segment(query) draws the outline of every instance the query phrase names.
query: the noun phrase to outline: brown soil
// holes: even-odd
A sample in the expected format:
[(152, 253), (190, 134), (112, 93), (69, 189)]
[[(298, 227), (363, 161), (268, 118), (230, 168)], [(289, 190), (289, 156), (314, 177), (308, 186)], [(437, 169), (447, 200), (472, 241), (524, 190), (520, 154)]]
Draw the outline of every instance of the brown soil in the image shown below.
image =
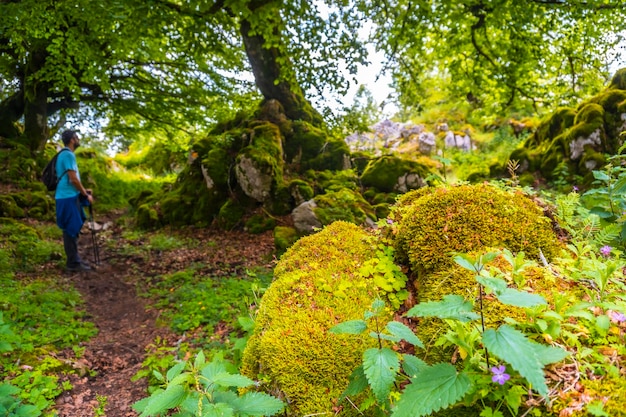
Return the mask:
[[(228, 273), (250, 267), (272, 265), (273, 239), (271, 232), (259, 235), (251, 235), (243, 233), (192, 229), (175, 233), (190, 236), (201, 242), (212, 242), (212, 244), (188, 249), (183, 248), (156, 254), (147, 258), (129, 255), (117, 249), (123, 241), (120, 227), (114, 225), (108, 230), (96, 233), (101, 262), (93, 271), (70, 274), (65, 274), (66, 279), (83, 295), (88, 319), (94, 323), (99, 331), (96, 337), (81, 345), (85, 350), (80, 359), (76, 360), (72, 349), (59, 354), (72, 362), (79, 374), (68, 377), (74, 388), (57, 398), (57, 408), (60, 417), (90, 417), (98, 415), (99, 399), (107, 398), (103, 416), (111, 417), (125, 417), (138, 415), (132, 408), (133, 403), (147, 396), (145, 378), (134, 382), (130, 380), (139, 370), (146, 354), (146, 349), (158, 337), (168, 341), (172, 347), (181, 336), (172, 333), (169, 329), (157, 325), (158, 311), (150, 308), (150, 301), (137, 296), (136, 289), (142, 278), (184, 269), (192, 262), (202, 262), (210, 273)], [(81, 256), (93, 264), (94, 258), (91, 233), (85, 224), (79, 243)]]

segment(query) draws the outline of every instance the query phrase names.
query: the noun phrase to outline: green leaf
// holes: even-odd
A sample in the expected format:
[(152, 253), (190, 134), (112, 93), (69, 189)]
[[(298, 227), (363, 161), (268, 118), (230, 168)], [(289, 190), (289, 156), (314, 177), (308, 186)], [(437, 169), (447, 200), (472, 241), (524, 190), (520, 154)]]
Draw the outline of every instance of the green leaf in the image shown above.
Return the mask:
[(569, 352), (559, 347), (548, 346), (536, 343), (533, 343), (533, 347), (536, 356), (539, 360), (541, 364), (545, 366), (550, 364), (559, 362), (569, 356)]
[(402, 323), (397, 321), (392, 321), (387, 324), (386, 328), (391, 334), (412, 344), (412, 345), (424, 348), (423, 344), (421, 341), (409, 327)]
[(610, 180), (610, 176), (603, 171), (592, 171), (592, 173), (595, 179), (597, 180), (604, 181), (608, 181)]
[(233, 387), (244, 388), (249, 386), (254, 385), (254, 381), (247, 377), (239, 374), (221, 373), (213, 378), (214, 383), (220, 386), (225, 387)]
[(202, 350), (200, 350), (200, 351), (197, 355), (194, 362), (194, 368), (197, 369), (201, 369), (204, 365), (206, 363), (206, 359), (204, 354)]
[(604, 411), (604, 403), (599, 400), (595, 400), (597, 401), (593, 401), (586, 406), (586, 410), (590, 415), (598, 417), (610, 417), (610, 415)]
[(361, 320), (352, 320), (340, 323), (330, 328), (328, 332), (335, 334), (359, 334), (367, 329), (367, 325), (365, 321)]
[(499, 293), (495, 293), (495, 295), (499, 301), (505, 304), (518, 307), (523, 307), (528, 308), (547, 304), (546, 300), (540, 295), (529, 293), (525, 291), (521, 291), (510, 288), (506, 288), (503, 292)]
[(184, 401), (186, 394), (185, 389), (179, 385), (171, 385), (164, 390), (152, 395), (149, 399), (148, 403), (141, 414), (141, 417), (153, 416), (159, 414), (176, 407)]
[(436, 411), (453, 405), (462, 399), (471, 388), (471, 383), (469, 378), (465, 373), (458, 374), (454, 366), (444, 363), (440, 363), (430, 367), (428, 367), (420, 372), (416, 378), (411, 379), (412, 383), (406, 387), (393, 412), (392, 417), (417, 417), (426, 416)]
[(606, 315), (600, 315), (596, 317), (595, 322), (595, 327), (596, 329), (600, 334), (605, 335), (608, 331), (610, 327), (610, 318)]
[(427, 363), (420, 359), (412, 355), (408, 354), (402, 354), (402, 368), (406, 374), (409, 378), (413, 378), (417, 376), (420, 372), (428, 367)]
[(464, 300), (462, 296), (456, 295), (445, 295), (442, 301), (421, 303), (413, 307), (406, 313), (407, 317), (436, 317), (444, 319), (454, 319), (462, 322), (466, 322), (478, 319), (480, 316), (472, 311), (473, 305), (468, 301)]
[(498, 330), (488, 329), (483, 334), (483, 345), (493, 354), (508, 363), (528, 381), (535, 390), (544, 396), (549, 392), (545, 381), (543, 369), (543, 363), (541, 359), (536, 356), (541, 351), (536, 348), (536, 344), (527, 339), (524, 334), (507, 325), (502, 325)]
[(475, 260), (468, 255), (466, 254), (459, 254), (453, 257), (454, 262), (465, 269), (466, 269), (475, 273), (477, 272), (477, 268), (474, 264)]
[(183, 361), (178, 363), (172, 367), (167, 371), (166, 378), (168, 382), (170, 382), (181, 373), (184, 369), (187, 363)]
[(616, 182), (613, 187), (613, 192), (618, 195), (622, 195), (626, 194), (626, 176), (622, 175), (621, 174), (619, 178)]
[(501, 292), (507, 289), (507, 282), (501, 279), (492, 277), (487, 277), (479, 275), (475, 277), (477, 282), (488, 288), (495, 293)]
[(397, 353), (388, 348), (377, 349), (372, 348), (365, 351), (363, 355), (363, 362), (364, 372), (374, 394), (379, 402), (384, 402), (388, 396), (399, 369), (399, 358)]
[(269, 416), (277, 414), (283, 410), (284, 406), (283, 402), (276, 398), (265, 393), (253, 392), (249, 392), (234, 400), (232, 405), (235, 411), (238, 415), (249, 416)]
[(368, 382), (363, 369), (363, 366), (358, 366), (352, 373), (349, 378), (349, 383), (346, 389), (339, 398), (339, 401), (341, 401), (346, 397), (350, 396), (354, 396), (364, 391), (368, 386)]
[(232, 417), (236, 415), (232, 407), (227, 404), (223, 403), (218, 403), (216, 404), (210, 403), (203, 406), (202, 413), (202, 417)]

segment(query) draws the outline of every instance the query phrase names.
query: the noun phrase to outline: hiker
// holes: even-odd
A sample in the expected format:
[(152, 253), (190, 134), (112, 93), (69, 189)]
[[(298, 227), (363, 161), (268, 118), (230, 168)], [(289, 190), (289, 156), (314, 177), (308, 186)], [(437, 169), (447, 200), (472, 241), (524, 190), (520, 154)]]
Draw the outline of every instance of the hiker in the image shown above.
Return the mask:
[(93, 201), (91, 190), (85, 189), (81, 182), (76, 159), (74, 152), (80, 145), (80, 140), (75, 130), (65, 130), (61, 136), (63, 143), (69, 151), (65, 150), (59, 153), (56, 163), (56, 170), (59, 181), (55, 193), (57, 225), (62, 229), (64, 247), (67, 259), (66, 266), (68, 272), (90, 271), (91, 267), (81, 260), (78, 251), (78, 238), (82, 227), (86, 219), (83, 207), (90, 205)]

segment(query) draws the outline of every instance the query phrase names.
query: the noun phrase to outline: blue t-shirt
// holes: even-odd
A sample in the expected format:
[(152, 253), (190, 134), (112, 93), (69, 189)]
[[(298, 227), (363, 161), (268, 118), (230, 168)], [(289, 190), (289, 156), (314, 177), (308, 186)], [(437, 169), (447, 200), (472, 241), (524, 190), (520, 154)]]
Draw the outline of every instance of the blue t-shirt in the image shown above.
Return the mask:
[(61, 151), (56, 162), (56, 169), (57, 175), (60, 179), (55, 194), (55, 199), (61, 199), (75, 197), (81, 192), (69, 181), (69, 174), (65, 171), (70, 170), (75, 171), (76, 175), (80, 179), (76, 158), (73, 152), (68, 147), (68, 150)]

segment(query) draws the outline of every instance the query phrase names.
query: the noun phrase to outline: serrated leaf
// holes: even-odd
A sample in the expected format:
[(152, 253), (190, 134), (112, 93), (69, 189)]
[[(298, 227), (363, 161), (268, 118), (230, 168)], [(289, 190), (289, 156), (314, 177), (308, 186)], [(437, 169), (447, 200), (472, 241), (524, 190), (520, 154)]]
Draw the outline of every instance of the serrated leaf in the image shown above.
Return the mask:
[(194, 368), (197, 369), (201, 369), (204, 365), (206, 363), (206, 359), (204, 354), (202, 350), (200, 350), (200, 351), (197, 355), (194, 361)]
[(421, 303), (411, 308), (406, 314), (409, 317), (436, 317), (444, 319), (454, 319), (462, 322), (466, 322), (478, 319), (480, 316), (472, 311), (473, 305), (468, 301), (464, 300), (462, 296), (456, 295), (445, 295), (442, 301)]
[(367, 325), (365, 321), (361, 320), (352, 320), (340, 323), (330, 328), (328, 332), (335, 334), (359, 334), (367, 329)]
[(569, 356), (569, 352), (559, 347), (549, 346), (544, 345), (536, 343), (533, 343), (533, 349), (534, 347), (536, 357), (537, 357), (542, 365), (548, 365), (554, 363), (559, 362)]
[(227, 404), (223, 403), (219, 403), (215, 404), (209, 403), (208, 405), (203, 407), (202, 417), (232, 417), (236, 415), (232, 407)]
[(415, 378), (420, 372), (428, 367), (427, 363), (420, 359), (412, 355), (408, 354), (402, 354), (402, 369), (404, 370), (405, 374), (409, 376), (409, 378)]
[(476, 281), (482, 285), (488, 288), (495, 293), (501, 292), (507, 289), (507, 282), (503, 280), (498, 278), (481, 276), (480, 275), (475, 277)]
[(606, 173), (603, 171), (599, 171), (593, 170), (592, 173), (595, 179), (603, 181), (608, 181), (610, 180), (610, 176)]
[(508, 363), (528, 381), (535, 390), (544, 396), (549, 392), (545, 381), (542, 362), (536, 355), (540, 352), (535, 346), (536, 344), (527, 339), (524, 334), (507, 325), (502, 325), (498, 330), (488, 329), (483, 334), (483, 343), (486, 349), (501, 359)]
[(525, 291), (521, 291), (510, 288), (506, 288), (503, 292), (494, 294), (498, 300), (504, 304), (519, 307), (523, 307), (528, 308), (547, 304), (546, 300), (540, 295), (529, 293)]
[(348, 386), (339, 398), (340, 401), (349, 396), (354, 396), (364, 391), (368, 386), (368, 382), (363, 369), (363, 366), (358, 366), (352, 373), (349, 378), (349, 382)]
[(184, 369), (186, 365), (186, 362), (179, 362), (168, 370), (166, 376), (167, 382), (171, 381), (181, 373)]
[(233, 387), (244, 388), (249, 386), (254, 385), (254, 381), (247, 377), (239, 374), (221, 373), (213, 378), (214, 383), (220, 386), (225, 387)]
[(363, 366), (365, 375), (374, 394), (379, 402), (384, 402), (388, 396), (399, 369), (399, 358), (397, 353), (388, 348), (377, 349), (372, 348), (365, 351), (363, 355)]
[(430, 367), (428, 367), (420, 372), (417, 377), (412, 379), (412, 383), (407, 386), (396, 406), (391, 417), (419, 417), (426, 416), (441, 409), (446, 408), (456, 403), (462, 399), (471, 388), (471, 383), (469, 377), (463, 373), (458, 374), (454, 366), (444, 363), (440, 363)]
[(613, 192), (617, 195), (624, 195), (626, 192), (626, 176), (621, 175), (614, 185), (613, 190)]
[(284, 406), (283, 402), (272, 396), (264, 393), (254, 392), (249, 392), (234, 400), (232, 405), (236, 413), (243, 416), (271, 416), (279, 413), (283, 410)]
[(143, 417), (151, 416), (162, 413), (176, 407), (184, 400), (186, 395), (185, 390), (181, 385), (170, 385), (165, 390), (151, 396), (148, 403), (144, 409), (140, 416)]
[(395, 336), (412, 344), (412, 345), (424, 348), (424, 346), (421, 341), (409, 327), (402, 323), (397, 321), (392, 321), (387, 324), (386, 328), (388, 332)]
[(477, 272), (477, 270), (474, 264), (474, 259), (465, 254), (459, 254), (455, 256), (454, 255), (453, 261), (463, 268), (473, 272)]

